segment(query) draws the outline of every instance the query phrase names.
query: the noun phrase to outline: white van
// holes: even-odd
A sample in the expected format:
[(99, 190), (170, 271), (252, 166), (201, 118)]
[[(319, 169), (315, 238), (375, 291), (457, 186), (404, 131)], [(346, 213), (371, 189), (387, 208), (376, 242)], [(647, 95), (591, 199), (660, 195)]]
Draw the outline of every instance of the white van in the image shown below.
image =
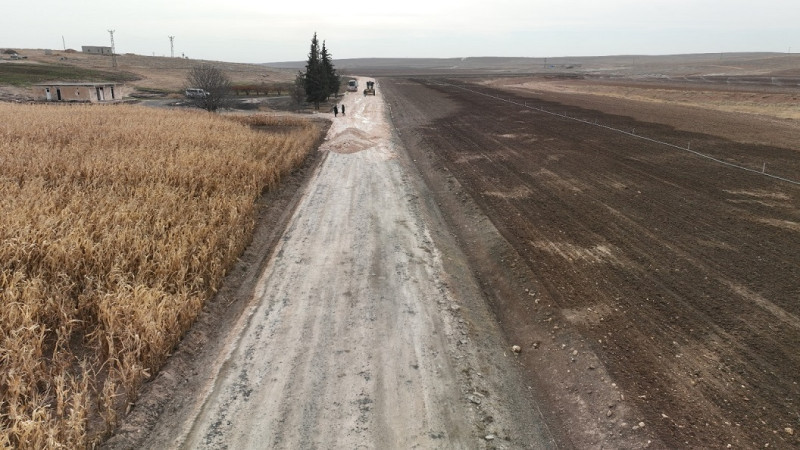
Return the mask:
[(347, 90), (350, 91), (356, 92), (358, 89), (358, 81), (355, 79), (351, 79), (350, 81), (349, 79), (347, 86)]
[(204, 98), (209, 96), (208, 92), (202, 89), (196, 88), (189, 88), (184, 91), (187, 98)]

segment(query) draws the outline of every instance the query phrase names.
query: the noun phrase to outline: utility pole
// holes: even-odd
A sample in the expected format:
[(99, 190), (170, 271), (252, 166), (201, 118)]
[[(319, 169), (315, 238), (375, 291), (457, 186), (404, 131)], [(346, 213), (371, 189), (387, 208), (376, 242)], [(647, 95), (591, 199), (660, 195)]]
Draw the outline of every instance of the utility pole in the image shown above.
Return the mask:
[(171, 58), (174, 58), (174, 37), (176, 36), (168, 36), (170, 41), (171, 53)]
[(115, 30), (107, 30), (110, 34), (111, 45), (112, 63), (113, 68), (117, 68), (117, 64), (114, 39), (114, 34)]
[(66, 51), (66, 47), (65, 42), (64, 35), (62, 35), (62, 43), (64, 51)]

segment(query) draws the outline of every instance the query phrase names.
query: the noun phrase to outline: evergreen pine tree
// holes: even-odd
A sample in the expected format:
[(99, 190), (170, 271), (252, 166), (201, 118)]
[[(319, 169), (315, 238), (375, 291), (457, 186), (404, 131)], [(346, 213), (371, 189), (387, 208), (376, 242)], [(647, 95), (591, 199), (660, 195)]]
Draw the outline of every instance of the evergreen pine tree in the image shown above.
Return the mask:
[(323, 68), (320, 59), (320, 51), (316, 31), (313, 36), (306, 66), (306, 70), (304, 80), (304, 84), (306, 95), (306, 101), (314, 104), (316, 109), (319, 109), (319, 103), (327, 98), (327, 94), (324, 90), (328, 80), (323, 80)]
[(334, 68), (331, 56), (327, 50), (325, 40), (323, 43), (320, 55), (320, 60), (323, 70), (323, 76), (325, 79), (326, 92), (327, 96), (334, 95), (334, 96), (338, 95), (339, 90), (340, 80)]
[(324, 41), (320, 50), (316, 32), (312, 39), (305, 72), (298, 75), (296, 82), (302, 82), (305, 93), (306, 102), (313, 103), (318, 110), (320, 102), (326, 101), (333, 94), (338, 94), (339, 89), (340, 79), (335, 70), (332, 63), (331, 56), (328, 52)]

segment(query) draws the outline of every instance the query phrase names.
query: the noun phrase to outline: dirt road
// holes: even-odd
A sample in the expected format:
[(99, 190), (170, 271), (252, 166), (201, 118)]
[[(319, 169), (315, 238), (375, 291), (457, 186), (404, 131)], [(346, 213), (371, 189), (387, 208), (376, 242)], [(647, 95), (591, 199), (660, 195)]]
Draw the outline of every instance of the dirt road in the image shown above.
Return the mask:
[[(348, 115), (336, 117), (320, 150), (326, 152), (252, 294), (252, 299), (236, 323), (203, 351), (208, 363), (189, 371), (178, 395), (183, 399), (160, 403), (149, 426), (124, 425), (108, 447), (196, 448), (550, 448), (555, 446), (519, 373), (516, 358), (504, 342), (461, 255), (401, 146), (397, 143), (387, 122), (382, 95), (366, 97), (352, 92), (344, 97)], [(164, 377), (174, 377), (175, 370), (167, 366)], [(215, 346), (220, 349), (219, 356), (208, 356)]]

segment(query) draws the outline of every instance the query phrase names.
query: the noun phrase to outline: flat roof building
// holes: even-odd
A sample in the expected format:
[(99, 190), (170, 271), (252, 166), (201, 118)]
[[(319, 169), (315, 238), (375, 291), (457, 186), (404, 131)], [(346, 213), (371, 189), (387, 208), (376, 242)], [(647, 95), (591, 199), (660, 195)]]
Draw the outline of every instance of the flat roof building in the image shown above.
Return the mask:
[(112, 51), (111, 47), (103, 46), (82, 46), (82, 52), (92, 54), (111, 55)]
[(37, 84), (33, 86), (33, 92), (35, 100), (40, 101), (86, 102), (104, 102), (116, 100), (120, 98), (115, 90), (117, 84), (104, 82), (94, 83), (55, 82)]

